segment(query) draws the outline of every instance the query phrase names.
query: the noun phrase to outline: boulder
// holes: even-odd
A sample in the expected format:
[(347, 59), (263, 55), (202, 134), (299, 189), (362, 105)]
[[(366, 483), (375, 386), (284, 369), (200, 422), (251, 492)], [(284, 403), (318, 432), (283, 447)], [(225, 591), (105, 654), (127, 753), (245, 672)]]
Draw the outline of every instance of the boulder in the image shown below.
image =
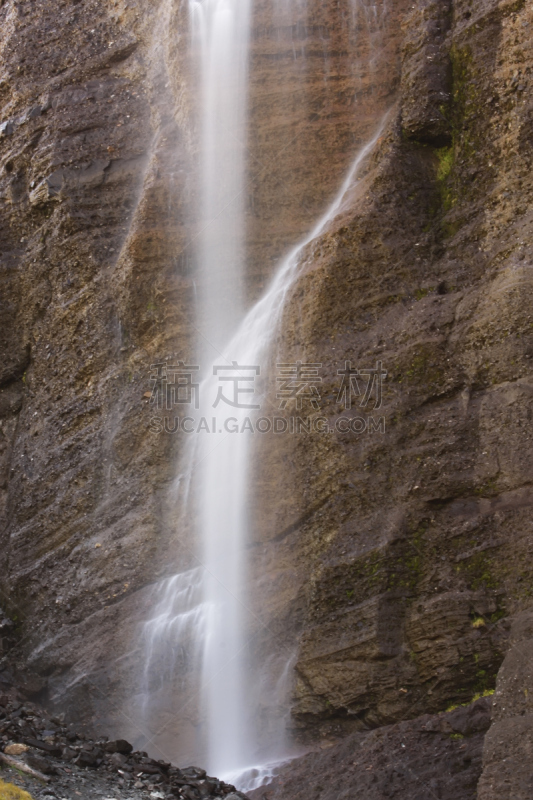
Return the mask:
[(128, 755), (133, 751), (133, 747), (130, 743), (125, 740), (120, 739), (105, 743), (105, 751), (108, 753), (118, 753)]

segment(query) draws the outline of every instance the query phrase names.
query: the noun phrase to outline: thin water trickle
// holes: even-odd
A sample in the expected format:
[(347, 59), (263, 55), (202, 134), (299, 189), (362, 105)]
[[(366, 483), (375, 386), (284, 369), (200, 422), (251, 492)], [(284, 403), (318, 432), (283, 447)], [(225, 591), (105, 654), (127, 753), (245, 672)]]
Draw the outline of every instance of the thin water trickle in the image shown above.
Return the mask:
[[(201, 571), (197, 568), (168, 578), (154, 588), (154, 613), (144, 626), (143, 632), (144, 644), (148, 657), (144, 665), (144, 683), (148, 691), (143, 698), (145, 703), (153, 703), (155, 695), (166, 687), (175, 672), (178, 661), (185, 656), (197, 662), (202, 633), (205, 628), (206, 610), (203, 600)], [(195, 644), (196, 653), (190, 646), (191, 642)]]

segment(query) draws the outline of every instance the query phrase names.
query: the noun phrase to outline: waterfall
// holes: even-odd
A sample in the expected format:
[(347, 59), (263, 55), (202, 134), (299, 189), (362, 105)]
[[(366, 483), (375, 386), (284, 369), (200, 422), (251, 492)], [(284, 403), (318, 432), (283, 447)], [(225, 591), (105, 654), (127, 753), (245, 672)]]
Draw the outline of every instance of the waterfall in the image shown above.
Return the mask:
[[(143, 630), (145, 654), (142, 690), (146, 720), (158, 717), (158, 730), (153, 739), (165, 743), (164, 729), (172, 715), (186, 716), (191, 738), (199, 739), (189, 752), (200, 753), (210, 774), (233, 777), (261, 761), (254, 730), (253, 682), (249, 657), (258, 631), (265, 628), (249, 603), (247, 548), (254, 519), (248, 506), (250, 464), (253, 457), (253, 435), (247, 431), (247, 420), (256, 416), (260, 397), (253, 391), (280, 325), (285, 301), (300, 272), (310, 244), (342, 210), (346, 193), (356, 180), (358, 170), (375, 145), (386, 121), (382, 120), (370, 141), (358, 152), (335, 198), (309, 233), (282, 259), (265, 293), (248, 312), (244, 313), (244, 287), (247, 84), (250, 17), (250, 0), (189, 0), (193, 57), (199, 79), (200, 207), (196, 246), (198, 293), (198, 329), (204, 366), (211, 363), (199, 388), (199, 407), (194, 413), (195, 434), (185, 440), (178, 467), (176, 524), (190, 530), (198, 545), (192, 566), (154, 586), (151, 616)], [(190, 750), (174, 744), (169, 756), (180, 759)], [(172, 692), (181, 692), (181, 701), (173, 707)], [(238, 395), (239, 407), (230, 404)]]
[[(246, 131), (247, 70), (250, 0), (191, 0), (192, 35), (199, 40), (201, 59), (201, 154), (202, 172), (198, 258), (200, 282), (199, 328), (202, 339), (200, 350), (208, 363), (219, 353), (219, 343), (228, 339), (242, 313), (244, 225), (244, 195)], [(243, 472), (246, 468), (246, 448), (241, 436), (236, 443), (217, 432), (210, 437), (203, 437), (197, 450), (198, 513), (206, 615), (202, 672), (202, 698), (207, 728), (207, 763), (213, 774), (221, 774), (230, 764), (233, 769), (245, 764), (249, 739), (243, 702), (244, 675), (242, 654), (244, 641), (242, 613), (243, 571), (243, 546), (246, 526)], [(213, 378), (211, 374), (200, 389), (202, 415), (211, 416), (214, 397), (208, 397)], [(216, 362), (224, 367), (228, 362), (220, 359)]]
[[(221, 775), (236, 774), (248, 767), (257, 757), (249, 723), (254, 710), (247, 707), (249, 677), (246, 673), (248, 639), (245, 628), (246, 594), (246, 567), (245, 550), (247, 527), (248, 458), (251, 444), (249, 435), (239, 432), (252, 412), (248, 409), (233, 409), (231, 427), (236, 432), (228, 433), (221, 425), (220, 415), (214, 415), (211, 401), (216, 394), (216, 376), (208, 376), (200, 387), (200, 394), (207, 399), (200, 406), (197, 418), (205, 421), (210, 430), (192, 439), (183, 456), (185, 470), (195, 476), (186, 503), (186, 517), (199, 507), (201, 544), (200, 567), (164, 581), (159, 590), (155, 615), (146, 625), (146, 638), (148, 642), (147, 682), (155, 663), (162, 664), (155, 654), (162, 645), (165, 652), (179, 645), (180, 633), (192, 637), (195, 643), (192, 649), (198, 651), (198, 641), (203, 639), (203, 656), (197, 660), (202, 673), (202, 695), (207, 722), (207, 766), (212, 773)], [(336, 198), (308, 236), (283, 260), (267, 292), (245, 317), (217, 363), (229, 365), (234, 360), (240, 367), (260, 365), (266, 354), (281, 317), (285, 299), (299, 273), (303, 250), (322, 233), (341, 210), (346, 193), (356, 180), (357, 172), (374, 147), (384, 128), (386, 115), (371, 140), (360, 150), (349, 171)], [(203, 591), (197, 591), (200, 571)]]
[(218, 350), (213, 343), (227, 340), (242, 312), (244, 217), (244, 199), (247, 99), (250, 10), (251, 0), (189, 0), (189, 13), (191, 28), (192, 72), (198, 76), (197, 89), (200, 99), (200, 184), (199, 223), (197, 255), (200, 304), (198, 311), (198, 326), (201, 332), (203, 356), (214, 357)]

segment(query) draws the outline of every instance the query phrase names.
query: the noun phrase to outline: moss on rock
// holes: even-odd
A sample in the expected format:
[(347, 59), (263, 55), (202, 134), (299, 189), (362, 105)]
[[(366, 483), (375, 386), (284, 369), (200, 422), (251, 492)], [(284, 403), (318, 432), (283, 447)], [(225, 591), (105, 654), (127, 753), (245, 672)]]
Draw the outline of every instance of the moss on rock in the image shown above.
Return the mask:
[(7, 783), (0, 779), (0, 800), (33, 800), (32, 796), (29, 793), (10, 783)]

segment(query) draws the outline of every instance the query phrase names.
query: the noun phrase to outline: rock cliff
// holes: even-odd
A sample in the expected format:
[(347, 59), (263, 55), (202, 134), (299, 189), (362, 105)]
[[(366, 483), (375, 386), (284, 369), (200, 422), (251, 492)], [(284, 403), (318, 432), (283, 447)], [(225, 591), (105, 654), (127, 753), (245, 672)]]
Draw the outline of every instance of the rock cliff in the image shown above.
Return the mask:
[[(341, 215), (308, 248), (286, 309), (279, 349), (289, 361), (322, 362), (321, 413), (333, 427), (339, 415), (338, 374), (348, 360), (359, 368), (384, 366), (383, 430), (293, 437), (267, 444), (255, 478), (261, 519), (253, 547), (256, 597), (268, 626), (258, 637), (257, 660), (276, 642), (294, 658), (290, 729), (297, 740), (349, 750), (340, 740), (385, 725), (380, 741), (393, 752), (398, 730), (418, 731), (415, 721), (496, 690), (494, 716), (480, 764), (483, 732), (468, 732), (482, 799), (526, 797), (531, 733), (528, 608), (531, 602), (531, 357), (531, 144), (533, 132), (531, 27), (533, 8), (526, 0), (390, 0), (379, 26), (361, 14), (355, 58), (349, 58), (344, 24), (333, 3), (310, 3), (305, 25), (274, 28), (267, 3), (256, 4), (251, 69), (248, 237), (249, 299), (257, 298), (281, 254), (309, 228), (337, 189), (352, 158), (390, 108), (385, 129)], [(22, 669), (31, 668), (39, 696), (97, 726), (105, 721), (131, 737), (131, 724), (119, 711), (135, 680), (134, 637), (154, 579), (191, 562), (190, 548), (172, 528), (170, 491), (180, 437), (151, 434), (147, 396), (150, 363), (194, 356), (194, 289), (191, 254), (197, 139), (186, 53), (185, 4), (147, 0), (40, 3), (5, 1), (0, 5), (0, 237), (2, 258), (0, 404), (0, 602), (12, 623), (2, 641)], [(380, 59), (367, 57), (380, 34)], [(294, 797), (279, 784), (273, 798)], [(313, 778), (316, 798), (330, 796)], [(335, 91), (324, 87), (324, 62)], [(296, 40), (308, 67), (293, 55)]]
[[(296, 525), (287, 531), (284, 544), (288, 567), (300, 580), (301, 592), (294, 604), (302, 612), (292, 716), (299, 737), (334, 741), (348, 731), (384, 725), (465, 702), (482, 693), (509, 694), (511, 685), (520, 698), (517, 709), (499, 710), (486, 745), (480, 791), (482, 797), (526, 797), (530, 770), (517, 766), (516, 714), (521, 714), (523, 748), (529, 747), (527, 643), (507, 655), (509, 623), (530, 607), (529, 534), (531, 443), (528, 427), (531, 391), (530, 247), (528, 230), (531, 224), (529, 39), (530, 9), (525, 3), (427, 3), (416, 4), (404, 20), (401, 89), (397, 109), (361, 184), (354, 190), (352, 206), (308, 252), (305, 268), (285, 314), (283, 345), (287, 360), (295, 360), (304, 343), (307, 362), (322, 362), (329, 371), (320, 388), (331, 427), (339, 414), (337, 371), (348, 357), (356, 367), (375, 367), (378, 360), (388, 372), (383, 405), (376, 415), (385, 419), (385, 433), (367, 426), (361, 436), (301, 437), (291, 459)], [(278, 786), (272, 797), (295, 797)]]

